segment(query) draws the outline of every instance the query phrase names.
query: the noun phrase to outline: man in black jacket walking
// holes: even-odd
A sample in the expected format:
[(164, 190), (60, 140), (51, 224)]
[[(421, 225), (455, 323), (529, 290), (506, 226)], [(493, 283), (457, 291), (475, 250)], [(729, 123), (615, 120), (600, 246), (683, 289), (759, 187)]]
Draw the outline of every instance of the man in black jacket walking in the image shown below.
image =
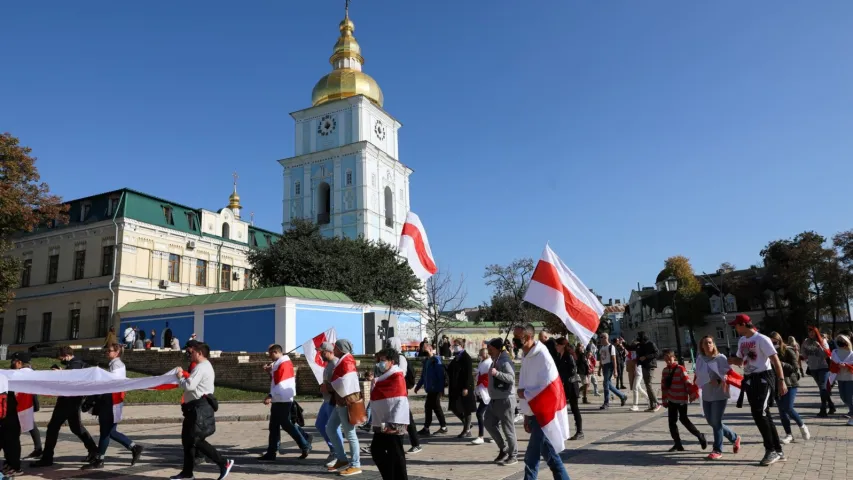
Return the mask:
[[(70, 429), (84, 444), (88, 453), (85, 463), (89, 463), (97, 457), (98, 449), (92, 437), (82, 424), (81, 417), (81, 407), (84, 397), (58, 397), (51, 419), (48, 424), (44, 449), (41, 459), (29, 465), (34, 468), (52, 466), (55, 447), (58, 440), (59, 430), (66, 421)], [(74, 355), (73, 350), (70, 346), (64, 346), (60, 348), (58, 357), (62, 364), (69, 370), (86, 368), (87, 366), (82, 360)]]
[(642, 331), (638, 333), (637, 342), (628, 347), (628, 350), (637, 352), (637, 360), (642, 367), (643, 380), (648, 394), (649, 402), (649, 407), (646, 412), (655, 412), (659, 410), (660, 406), (655, 395), (652, 379), (657, 363), (658, 349), (654, 343), (650, 340), (646, 332)]
[(453, 343), (453, 358), (448, 367), (449, 386), (448, 390), (449, 408), (463, 422), (463, 430), (457, 438), (464, 438), (473, 436), (470, 431), (472, 413), (476, 411), (476, 404), (474, 388), (473, 363), (469, 354), (464, 350), (464, 339), (455, 339)]

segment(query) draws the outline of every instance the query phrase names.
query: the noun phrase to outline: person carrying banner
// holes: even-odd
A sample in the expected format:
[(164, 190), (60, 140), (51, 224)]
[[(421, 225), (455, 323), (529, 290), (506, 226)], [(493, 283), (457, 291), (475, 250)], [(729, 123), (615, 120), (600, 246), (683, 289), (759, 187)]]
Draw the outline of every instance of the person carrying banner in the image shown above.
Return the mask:
[(180, 473), (169, 478), (172, 480), (193, 480), (193, 476), (195, 452), (200, 451), (208, 458), (219, 467), (220, 474), (217, 480), (222, 480), (227, 477), (234, 465), (234, 461), (223, 457), (206, 439), (215, 432), (215, 411), (219, 408), (214, 395), (215, 373), (209, 360), (210, 350), (206, 344), (200, 343), (191, 350), (191, 359), (196, 365), (192, 373), (188, 378), (184, 378), (182, 368), (178, 367), (175, 372), (180, 387), (184, 389), (182, 409), (184, 416), (181, 433), (181, 438), (183, 449), (183, 467)]
[(410, 415), (410, 411), (405, 380), (405, 371), (400, 368), (396, 362), (400, 357), (396, 350), (387, 348), (376, 354), (376, 365), (380, 374), (377, 378), (371, 391), (371, 403), (373, 407), (372, 427), (374, 434), (370, 448), (371, 456), (384, 480), (407, 480), (406, 457), (403, 447), (402, 437), (406, 431)]
[(513, 334), (521, 340), (524, 355), (518, 385), (519, 407), (525, 417), (524, 428), (530, 435), (525, 458), (524, 480), (537, 480), (540, 457), (544, 459), (551, 471), (555, 480), (570, 480), (559, 454), (564, 448), (564, 442), (569, 436), (569, 426), (565, 394), (558, 370), (553, 359), (545, 346), (536, 341), (536, 331), (532, 324), (527, 324), (523, 327), (516, 327)]
[[(117, 425), (122, 419), (123, 402), (125, 397), (125, 393), (109, 393), (98, 396), (98, 416), (100, 431), (97, 456), (80, 469), (84, 470), (104, 468), (104, 457), (109, 446), (110, 440), (114, 440), (129, 450), (132, 454), (131, 465), (135, 465), (143, 452), (143, 447), (135, 443), (117, 430)], [(105, 352), (109, 361), (109, 372), (126, 377), (126, 368), (120, 358), (122, 347), (118, 344), (112, 344), (106, 347)]]
[[(98, 448), (90, 434), (82, 424), (81, 413), (81, 407), (84, 397), (58, 397), (50, 420), (47, 429), (44, 450), (40, 459), (30, 464), (32, 468), (48, 467), (53, 465), (54, 452), (58, 440), (59, 432), (63, 424), (67, 422), (70, 430), (82, 441), (88, 453), (85, 461), (90, 462), (98, 455)], [(59, 349), (58, 358), (67, 370), (82, 369), (88, 367), (83, 361), (74, 355), (73, 349), (69, 346), (64, 346)]]
[[(352, 476), (362, 473), (360, 462), (360, 448), (355, 426), (350, 422), (348, 404), (356, 404), (362, 400), (360, 386), (356, 364), (352, 352), (352, 343), (345, 339), (340, 339), (335, 342), (334, 353), (339, 359), (335, 367), (330, 381), (332, 397), (336, 405), (334, 414), (330, 418), (326, 427), (326, 433), (332, 443), (337, 460), (335, 464), (327, 468), (329, 472), (339, 471), (339, 476)], [(349, 445), (351, 460), (347, 458), (342, 442), (336, 434), (338, 427), (347, 438)]]
[[(22, 428), (22, 434), (29, 432), (34, 446), (34, 450), (24, 458), (29, 459), (37, 459), (41, 457), (43, 450), (39, 428), (35, 425), (34, 414), (40, 410), (39, 400), (37, 395), (18, 394), (18, 412)], [(15, 352), (11, 358), (11, 368), (29, 371), (33, 371), (30, 355), (24, 352)], [(25, 397), (22, 398), (23, 395), (29, 395), (29, 398)]]
[(763, 439), (765, 454), (760, 463), (764, 467), (785, 459), (777, 429), (770, 414), (770, 407), (777, 396), (784, 396), (787, 392), (787, 387), (784, 381), (784, 374), (780, 359), (771, 341), (767, 336), (760, 334), (752, 323), (750, 317), (740, 313), (729, 325), (735, 327), (737, 333), (740, 337), (738, 342), (737, 357), (730, 357), (727, 363), (743, 367), (744, 377), (742, 384), (742, 391), (748, 399), (754, 421)]
[(298, 426), (291, 421), (291, 414), (294, 403), (293, 399), (296, 394), (296, 385), (293, 364), (280, 345), (276, 344), (269, 347), (268, 354), (273, 363), (263, 367), (271, 376), (270, 394), (264, 399), (264, 405), (271, 405), (269, 424), (269, 433), (268, 448), (265, 454), (259, 458), (263, 461), (274, 461), (279, 450), (281, 435), (281, 429), (285, 430), (296, 443), (301, 451), (300, 459), (305, 459), (311, 451), (312, 436), (307, 434)]
[[(22, 432), (27, 431), (33, 428), (34, 420), (32, 408), (32, 395), (7, 391), (6, 416), (0, 422), (0, 440), (5, 459), (2, 475), (8, 477), (24, 474), (21, 468), (21, 449), (20, 436)], [(29, 355), (24, 352), (17, 352), (12, 355), (10, 364), (12, 370), (21, 370), (24, 364), (30, 361)]]

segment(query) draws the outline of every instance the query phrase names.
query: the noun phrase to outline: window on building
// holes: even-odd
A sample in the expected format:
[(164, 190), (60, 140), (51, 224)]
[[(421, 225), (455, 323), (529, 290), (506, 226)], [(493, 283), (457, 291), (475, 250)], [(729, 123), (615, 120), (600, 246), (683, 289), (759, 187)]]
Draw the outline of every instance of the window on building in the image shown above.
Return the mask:
[(206, 287), (207, 279), (207, 266), (208, 262), (204, 260), (197, 259), (196, 264), (196, 278), (195, 282), (196, 286)]
[(91, 204), (89, 203), (83, 203), (81, 207), (81, 211), (80, 220), (81, 222), (85, 221), (88, 217), (90, 213), (91, 209)]
[(120, 197), (111, 197), (109, 200), (108, 215), (112, 217), (114, 215), (115, 215), (118, 209), (119, 205)]
[(114, 246), (105, 246), (102, 250), (102, 271), (101, 276), (107, 276), (112, 275), (113, 271), (114, 259)]
[(74, 280), (78, 280), (84, 278), (85, 270), (85, 250), (75, 251), (74, 270)]
[(351, 170), (347, 170), (345, 180), (346, 186), (351, 186), (353, 183), (353, 173)]
[(24, 343), (25, 337), (25, 332), (27, 316), (25, 315), (18, 315), (17, 320), (15, 334), (15, 343), (19, 344)]
[(725, 338), (725, 333), (723, 329), (721, 328), (717, 328), (716, 331), (716, 339), (719, 340), (724, 340)]
[(715, 314), (717, 314), (721, 313), (721, 300), (719, 296), (714, 295), (710, 299), (710, 304), (711, 312)]
[(250, 234), (251, 242), (251, 246), (254, 247), (258, 247), (257, 234), (258, 233), (252, 233)]
[(98, 306), (97, 309), (97, 319), (98, 337), (103, 337), (107, 335), (109, 327), (110, 319), (109, 310), (110, 310), (109, 306)]
[(196, 221), (196, 217), (194, 212), (186, 212), (187, 219), (189, 228), (191, 230), (197, 230)]
[(224, 290), (231, 290), (232, 268), (230, 265), (223, 264), (221, 270), (221, 288)]
[(735, 298), (732, 294), (728, 294), (725, 299), (726, 311), (729, 312), (736, 312), (738, 311), (737, 307), (737, 303)]
[(394, 227), (393, 202), (393, 195), (392, 191), (390, 187), (385, 187), (384, 194), (385, 218), (385, 222), (386, 226), (390, 227)]
[(251, 289), (255, 287), (253, 285), (254, 281), (253, 277), (253, 273), (251, 270), (247, 269), (245, 271), (245, 289)]
[(59, 265), (59, 254), (49, 255), (48, 276), (47, 283), (52, 284), (57, 282), (58, 273)]
[(168, 278), (170, 282), (179, 283), (180, 281), (180, 267), (181, 257), (176, 254), (169, 254), (168, 273)]
[(21, 276), (21, 282), (20, 287), (29, 287), (31, 278), (32, 266), (32, 259), (27, 259), (23, 261), (23, 266)]
[(317, 188), (317, 223), (321, 225), (330, 224), (331, 191), (328, 183), (322, 182)]
[(230, 237), (230, 225), (227, 223), (223, 223), (221, 236), (225, 239), (229, 239)]
[(69, 339), (75, 340), (79, 337), (80, 319), (80, 309), (72, 309), (69, 313)]
[(52, 312), (44, 312), (42, 321), (41, 342), (49, 342), (50, 340), (51, 334)]
[(267, 246), (271, 246), (272, 244), (272, 236), (268, 234), (265, 234), (264, 236), (266, 243)]
[(300, 196), (301, 194), (301, 182), (297, 181), (294, 184), (294, 195), (296, 196)]
[(174, 225), (173, 209), (169, 206), (163, 206), (163, 211), (165, 220), (168, 225)]

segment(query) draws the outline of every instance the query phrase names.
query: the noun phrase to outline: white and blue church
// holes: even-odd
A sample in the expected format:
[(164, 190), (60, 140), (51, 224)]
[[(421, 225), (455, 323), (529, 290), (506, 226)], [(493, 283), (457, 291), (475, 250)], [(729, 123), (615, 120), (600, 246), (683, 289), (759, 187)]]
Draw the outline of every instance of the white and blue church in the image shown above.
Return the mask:
[[(312, 106), (292, 113), (295, 123), (295, 156), (278, 161), (283, 168), (283, 229), (288, 230), (295, 219), (309, 219), (317, 223), (325, 236), (363, 237), (396, 245), (410, 204), (409, 180), (412, 170), (399, 161), (398, 134), (401, 124), (383, 109), (383, 94), (377, 82), (363, 71), (364, 60), (348, 12), (339, 26), (340, 33), (330, 59), (333, 70), (319, 80), (312, 91)], [(407, 345), (416, 345), (423, 337), (423, 320), (417, 312), (389, 312), (386, 307), (375, 305), (358, 305), (342, 294), (283, 286), (278, 288), (129, 303), (119, 310), (121, 332), (129, 325), (160, 332), (167, 329), (183, 343), (192, 332), (219, 351), (264, 351), (273, 341), (290, 350), (329, 328), (335, 327), (339, 338), (350, 338), (357, 353), (371, 353), (381, 346), (381, 336), (397, 335)]]

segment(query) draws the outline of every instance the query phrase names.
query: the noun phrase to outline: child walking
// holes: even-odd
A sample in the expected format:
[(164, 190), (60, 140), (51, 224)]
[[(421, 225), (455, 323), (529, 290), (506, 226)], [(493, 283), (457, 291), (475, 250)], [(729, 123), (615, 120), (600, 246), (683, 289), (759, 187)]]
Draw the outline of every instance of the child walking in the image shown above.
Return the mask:
[(694, 394), (690, 392), (694, 390), (693, 384), (689, 380), (685, 367), (677, 363), (673, 350), (666, 349), (663, 354), (666, 365), (662, 373), (662, 399), (664, 407), (668, 409), (669, 431), (675, 443), (669, 452), (684, 451), (677, 425), (679, 421), (692, 434), (697, 437), (703, 450), (707, 448), (707, 441), (704, 434), (700, 432), (692, 423), (687, 415), (688, 403)]

